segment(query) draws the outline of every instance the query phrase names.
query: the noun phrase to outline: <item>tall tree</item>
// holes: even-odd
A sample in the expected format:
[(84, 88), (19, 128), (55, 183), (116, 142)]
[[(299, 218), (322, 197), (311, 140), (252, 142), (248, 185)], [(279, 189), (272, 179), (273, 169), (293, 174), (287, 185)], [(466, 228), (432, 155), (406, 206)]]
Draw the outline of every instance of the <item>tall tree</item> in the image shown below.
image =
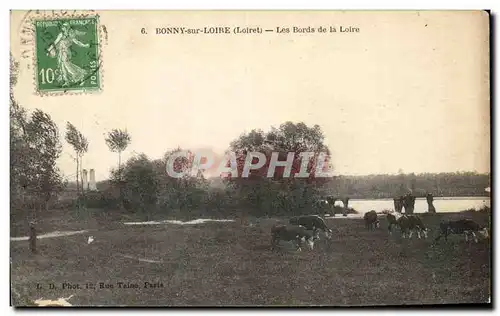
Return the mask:
[[(242, 135), (230, 143), (230, 150), (236, 154), (238, 173), (241, 176), (248, 152), (253, 151), (262, 153), (266, 158), (266, 162), (261, 168), (250, 171), (248, 178), (230, 179), (232, 185), (243, 199), (252, 206), (264, 210), (275, 212), (279, 209), (285, 211), (306, 209), (312, 202), (313, 197), (323, 185), (332, 179), (316, 176), (317, 159), (321, 153), (326, 154), (326, 165), (323, 171), (328, 168), (330, 153), (329, 149), (324, 143), (324, 136), (318, 124), (310, 127), (303, 123), (286, 122), (277, 127), (273, 127), (267, 132), (260, 130), (254, 130)], [(294, 153), (293, 161), (290, 176), (287, 178), (283, 177), (284, 167), (275, 168), (273, 179), (267, 177), (272, 152), (277, 152), (279, 161), (285, 161), (289, 152)], [(295, 175), (300, 172), (301, 162), (301, 155), (304, 151), (314, 153), (306, 167), (306, 172), (310, 175), (306, 178), (296, 178)], [(259, 159), (254, 158), (253, 164)]]
[(121, 153), (127, 148), (131, 141), (131, 138), (129, 134), (126, 130), (117, 129), (113, 129), (110, 133), (109, 131), (107, 138), (105, 140), (111, 152), (118, 152), (118, 171), (121, 175)]
[(123, 207), (132, 211), (139, 211), (144, 213), (154, 207), (158, 198), (158, 183), (155, 171), (155, 164), (145, 154), (141, 154), (131, 158), (125, 163), (123, 168), (120, 173), (114, 170), (111, 175), (112, 182), (116, 183), (120, 183), (120, 198)]
[(23, 132), (26, 120), (26, 112), (15, 101), (13, 94), (14, 87), (17, 82), (18, 71), (18, 62), (13, 57), (11, 52), (10, 55), (10, 83), (9, 87), (10, 93), (10, 112), (9, 110), (10, 118), (10, 181), (11, 203), (21, 202), (17, 201), (24, 196), (22, 193), (22, 182), (24, 159), (21, 158), (27, 158), (27, 153), (25, 143), (23, 137)]
[[(194, 153), (189, 150), (184, 150), (179, 147), (168, 151), (164, 154), (162, 162), (160, 164), (162, 169), (158, 170), (158, 178), (162, 194), (164, 199), (161, 203), (185, 209), (190, 203), (191, 196), (198, 184), (197, 178), (192, 176), (190, 171), (193, 167)], [(183, 176), (179, 178), (172, 177), (166, 172), (167, 164), (174, 155), (182, 151), (186, 152), (186, 156), (179, 156), (172, 162), (172, 168), (174, 172), (184, 172)]]
[[(266, 133), (261, 130), (252, 130), (249, 134), (244, 134), (230, 144), (230, 150), (237, 154), (238, 168), (239, 174), (241, 174), (246, 154), (251, 151), (256, 151), (266, 154), (267, 162), (263, 167), (258, 170), (251, 170), (250, 177), (253, 175), (260, 177), (266, 175), (270, 160), (270, 156), (272, 152), (279, 152), (279, 160), (285, 160), (289, 152), (295, 153), (291, 175), (292, 176), (298, 173), (300, 169), (301, 159), (299, 155), (304, 152), (311, 152), (315, 153), (314, 159), (310, 159), (310, 163), (307, 167), (307, 172), (310, 174), (309, 181), (315, 182), (318, 180), (315, 176), (316, 166), (316, 159), (321, 151), (326, 154), (326, 166), (327, 168), (330, 155), (330, 150), (324, 143), (324, 136), (318, 124), (310, 127), (301, 122), (296, 124), (292, 122), (285, 122), (277, 128), (272, 127), (270, 131)], [(277, 168), (275, 172), (275, 179), (282, 179), (283, 168)]]
[[(66, 141), (72, 146), (75, 151), (76, 155), (76, 173), (77, 191), (80, 195), (80, 190), (79, 175), (82, 170), (81, 162), (84, 155), (88, 150), (88, 141), (81, 132), (77, 130), (75, 126), (69, 122), (67, 122)], [(83, 185), (83, 178), (81, 187), (82, 191), (84, 190)]]
[(62, 188), (62, 179), (56, 166), (56, 161), (59, 157), (62, 150), (59, 135), (58, 128), (49, 115), (38, 109), (34, 111), (26, 125), (26, 134), (30, 150), (30, 165), (32, 168), (32, 179), (37, 197), (44, 205), (46, 209), (50, 200), (53, 195)]
[(10, 57), (10, 97), (12, 101), (13, 99), (13, 89), (17, 82), (17, 79), (19, 71), (19, 62), (17, 62), (13, 57), (11, 52)]
[(11, 203), (15, 206), (32, 208), (35, 212), (43, 206), (47, 209), (50, 198), (62, 188), (62, 180), (55, 162), (61, 154), (61, 146), (59, 138), (58, 128), (49, 115), (37, 109), (30, 115), (14, 98), (13, 89), (16, 83), (19, 70), (19, 63), (10, 55), (10, 169)]
[(10, 142), (11, 192), (12, 202), (18, 206), (25, 206), (27, 202), (35, 211), (43, 206), (47, 209), (50, 200), (62, 187), (62, 180), (57, 167), (56, 162), (61, 153), (61, 146), (59, 138), (58, 128), (49, 115), (38, 109), (30, 115), (17, 103), (11, 102), (11, 138)]

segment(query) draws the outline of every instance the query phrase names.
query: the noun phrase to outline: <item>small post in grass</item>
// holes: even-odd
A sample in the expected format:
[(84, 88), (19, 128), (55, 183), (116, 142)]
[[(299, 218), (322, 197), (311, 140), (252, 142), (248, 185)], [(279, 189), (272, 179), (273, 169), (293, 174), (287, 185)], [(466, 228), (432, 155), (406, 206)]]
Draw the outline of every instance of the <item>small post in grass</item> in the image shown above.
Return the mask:
[(37, 238), (36, 231), (35, 222), (33, 221), (31, 221), (29, 225), (30, 226), (29, 233), (29, 246), (32, 253), (36, 253), (37, 252), (36, 247), (36, 242)]

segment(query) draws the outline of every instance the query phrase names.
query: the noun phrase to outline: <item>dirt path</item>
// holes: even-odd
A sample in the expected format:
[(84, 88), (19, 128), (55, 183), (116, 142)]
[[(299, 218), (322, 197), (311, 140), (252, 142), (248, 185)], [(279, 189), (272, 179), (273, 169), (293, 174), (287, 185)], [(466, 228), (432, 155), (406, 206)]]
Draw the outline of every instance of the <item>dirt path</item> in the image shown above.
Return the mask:
[[(78, 234), (82, 234), (88, 232), (88, 230), (82, 230), (78, 231), (56, 231), (40, 235), (37, 236), (37, 239), (52, 238), (58, 237), (69, 236)], [(29, 236), (25, 236), (23, 237), (11, 237), (10, 240), (13, 241), (25, 241), (29, 240)]]

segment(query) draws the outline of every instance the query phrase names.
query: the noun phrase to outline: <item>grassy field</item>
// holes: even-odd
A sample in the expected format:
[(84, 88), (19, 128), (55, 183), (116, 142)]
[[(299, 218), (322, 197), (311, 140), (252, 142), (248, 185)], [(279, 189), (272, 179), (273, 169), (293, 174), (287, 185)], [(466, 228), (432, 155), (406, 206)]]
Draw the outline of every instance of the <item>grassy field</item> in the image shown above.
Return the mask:
[[(485, 223), (488, 215), (484, 213), (471, 212), (465, 214), (427, 215), (421, 217), (431, 230), (428, 240), (402, 239), (398, 233), (388, 236), (385, 218), (381, 222), (381, 229), (367, 232), (361, 219), (329, 219), (328, 223), (335, 233), (332, 240), (320, 239), (312, 251), (293, 252), (284, 242), (282, 250), (270, 251), (270, 227), (277, 222), (286, 222), (286, 219), (261, 219), (243, 220), (227, 223), (208, 223), (197, 225), (185, 225), (127, 226), (111, 216), (91, 215), (63, 220), (57, 214), (39, 222), (40, 232), (73, 229), (91, 229), (91, 233), (66, 237), (39, 239), (38, 244), (39, 254), (30, 254), (27, 241), (11, 242), (11, 276), (13, 305), (29, 305), (36, 299), (54, 299), (75, 295), (68, 301), (74, 305), (184, 306), (189, 305), (331, 305), (335, 306), (461, 303), (489, 302), (491, 273), (490, 260), (490, 240), (482, 240), (478, 243), (465, 243), (463, 236), (452, 236), (447, 243), (442, 239), (436, 246), (432, 243), (442, 216), (468, 216)], [(26, 235), (25, 223), (11, 224), (12, 236)], [(138, 285), (119, 289), (119, 282)], [(95, 241), (89, 245), (86, 238), (94, 235)], [(145, 287), (145, 281), (158, 287)], [(56, 289), (48, 289), (51, 283)]]

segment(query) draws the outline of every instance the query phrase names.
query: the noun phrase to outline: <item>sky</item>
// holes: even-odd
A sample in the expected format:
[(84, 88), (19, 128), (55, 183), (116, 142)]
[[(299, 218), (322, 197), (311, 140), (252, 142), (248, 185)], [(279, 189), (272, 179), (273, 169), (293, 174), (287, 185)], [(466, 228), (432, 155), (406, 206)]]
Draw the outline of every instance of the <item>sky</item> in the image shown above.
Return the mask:
[[(21, 64), (18, 83), (14, 89), (15, 97), (21, 105), (31, 110), (38, 108), (50, 114), (63, 136), (67, 120), (72, 123), (89, 139), (89, 150), (83, 160), (84, 167), (96, 169), (96, 180), (103, 180), (117, 164), (117, 154), (109, 151), (103, 138), (113, 128), (127, 129), (133, 141), (123, 154), (123, 161), (141, 152), (156, 159), (172, 148), (208, 149), (221, 154), (236, 137), (255, 128), (267, 130), (286, 121), (303, 122), (310, 126), (320, 125), (332, 154), (334, 173), (352, 175), (420, 172), (490, 171), (489, 48), (488, 16), (481, 12), (410, 12), (285, 12), (194, 12), (100, 11), (100, 21), (108, 32), (101, 37), (103, 88), (99, 94), (41, 96), (34, 94), (34, 57), (23, 58), (21, 53), (34, 45), (22, 41), (21, 29), (27, 12), (13, 11), (11, 15), (11, 52)], [(334, 26), (338, 33), (313, 33), (214, 35), (155, 35), (154, 28), (174, 26), (201, 27), (214, 25), (247, 26), (270, 28)], [(63, 153), (57, 164), (67, 177), (75, 173), (74, 152), (63, 140)], [(339, 26), (360, 28), (358, 33), (339, 33)], [(149, 34), (140, 34), (143, 26)]]

